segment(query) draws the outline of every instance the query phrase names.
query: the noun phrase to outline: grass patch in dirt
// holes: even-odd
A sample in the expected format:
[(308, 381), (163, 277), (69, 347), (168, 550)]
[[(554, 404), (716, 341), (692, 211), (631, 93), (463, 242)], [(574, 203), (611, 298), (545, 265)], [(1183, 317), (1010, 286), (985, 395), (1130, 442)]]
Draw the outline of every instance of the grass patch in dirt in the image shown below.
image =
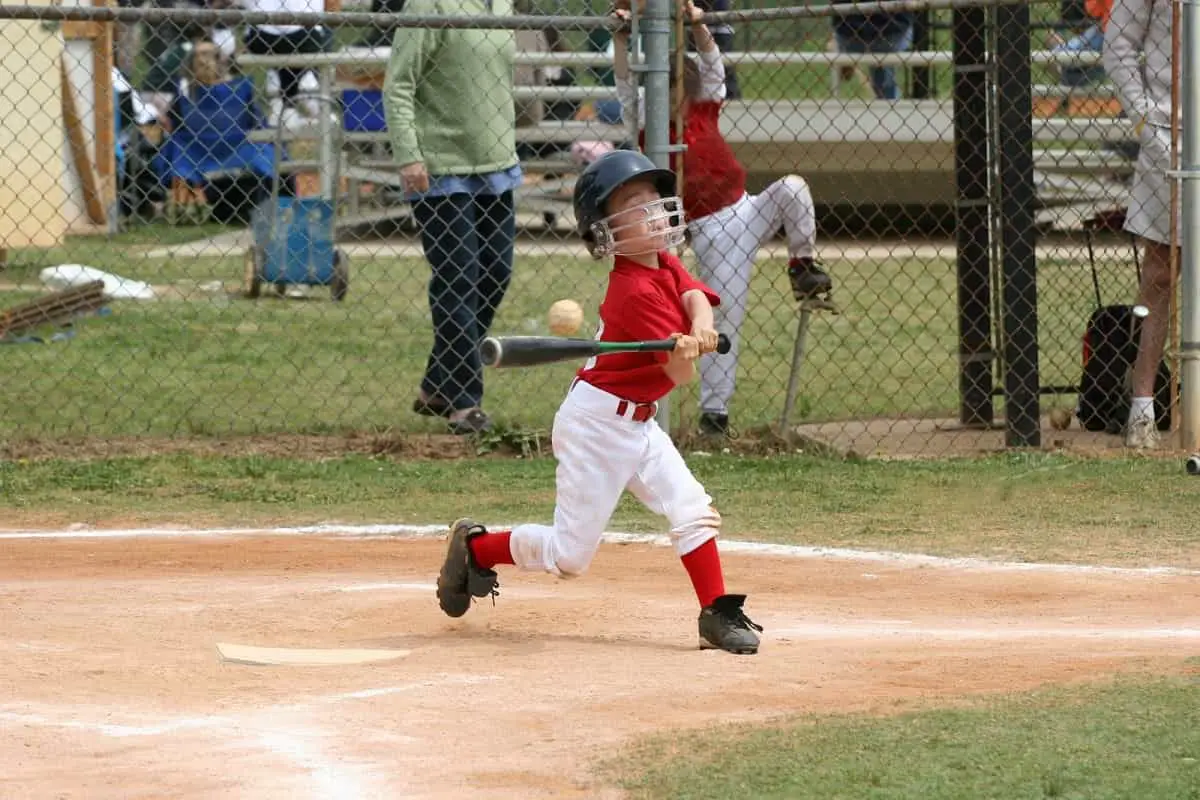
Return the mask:
[(1109, 685), (1054, 689), (969, 703), (963, 708), (918, 711), (886, 717), (808, 717), (772, 727), (721, 729), (649, 740), (604, 768), (617, 775), (635, 800), (727, 798), (787, 798), (791, 800), (957, 800), (964, 798), (1053, 798), (1080, 800), (1197, 800), (1200, 796), (1200, 727), (1196, 723), (1196, 698), (1200, 690), (1200, 672), (1189, 676), (1139, 683), (1124, 679)]
[[(1195, 524), (1196, 479), (1186, 475), (1173, 459), (1087, 459), (1040, 453), (998, 455), (974, 460), (891, 462), (838, 460), (799, 455), (757, 458), (729, 455), (688, 455), (688, 462), (722, 511), (727, 538), (1012, 560), (1200, 567), (1200, 531)], [(182, 524), (441, 523), (468, 513), (488, 524), (550, 520), (553, 512), (555, 460), (548, 458), (397, 459), (365, 453), (324, 459), (180, 454), (76, 461), (56, 459), (0, 461), (0, 526), (11, 528), (68, 525)], [(663, 533), (664, 524), (627, 495), (609, 525), (612, 530)]]

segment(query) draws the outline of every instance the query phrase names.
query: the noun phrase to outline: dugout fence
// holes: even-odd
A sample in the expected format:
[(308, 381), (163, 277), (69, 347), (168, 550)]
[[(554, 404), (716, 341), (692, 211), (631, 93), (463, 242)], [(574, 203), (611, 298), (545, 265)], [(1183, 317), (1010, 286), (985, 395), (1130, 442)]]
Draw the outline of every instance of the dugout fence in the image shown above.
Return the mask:
[[(430, 343), (429, 269), (382, 120), (382, 81), (396, 28), (511, 30), (516, 41), (516, 140), (524, 177), (517, 188), (514, 274), (492, 331), (544, 333), (546, 308), (560, 297), (581, 301), (590, 335), (605, 275), (575, 241), (569, 200), (573, 177), (598, 151), (638, 145), (615, 103), (608, 8), (592, 5), (517, 8), (513, 14), (454, 17), (325, 9), (302, 13), (102, 5), (44, 6), (0, 5), (1, 34), (12, 46), (4, 64), (4, 189), (0, 197), (0, 304), (14, 309), (60, 286), (69, 266), (87, 266), (115, 276), (106, 315), (73, 316), (61, 307), (41, 326), (8, 332), (4, 349), (1, 440), (274, 434), (440, 435), (444, 422), (411, 413)], [(797, 370), (799, 310), (788, 289), (786, 236), (763, 241), (746, 292), (735, 388), (728, 408), (736, 436), (861, 452), (922, 454), (1053, 444), (1048, 411), (1074, 406), (1083, 329), (1096, 301), (1133, 302), (1136, 290), (1134, 245), (1121, 228), (1140, 142), (1094, 52), (1066, 50), (1047, 33), (1076, 34), (1058, 4), (907, 0), (850, 6), (749, 7), (705, 14), (711, 28), (731, 31), (723, 58), (731, 79), (721, 125), (755, 192), (792, 173), (808, 181), (818, 209), (818, 254), (833, 278), (836, 312), (812, 311)], [(297, 76), (296, 116), (285, 125), (280, 171), (300, 195), (337, 197), (336, 244), (349, 255), (351, 288), (341, 304), (310, 288), (283, 285), (254, 301), (245, 297), (245, 276), (255, 237), (248, 219), (229, 210), (256, 190), (248, 163), (274, 146), (281, 75)], [(187, 95), (191, 54), (208, 41), (228, 50), (222, 79), (248, 79), (261, 117), (238, 141), (252, 156), (189, 171), (163, 153), (179, 135), (176, 99)], [(1178, 6), (1172, 179), (1184, 222), (1173, 234), (1182, 247), (1168, 361), (1184, 388), (1195, 364), (1196, 162), (1195, 13)], [(664, 165), (672, 154), (668, 70), (688, 50), (677, 8), (668, 0), (649, 0), (635, 17), (634, 65), (644, 88), (646, 153)], [(496, 423), (493, 441), (543, 435), (575, 365), (485, 374), (485, 407)], [(830, 19), (871, 10), (916, 16), (912, 47), (888, 54), (839, 51)], [(255, 52), (251, 33), (265, 25), (320, 26), (330, 34), (305, 52)], [(680, 440), (696, 436), (701, 392), (695, 385), (673, 391), (659, 418)], [(1199, 412), (1186, 389), (1173, 422), (1176, 445), (1196, 448)], [(872, 69), (895, 68), (900, 98), (878, 97)], [(322, 97), (336, 100), (336, 116), (314, 108)]]

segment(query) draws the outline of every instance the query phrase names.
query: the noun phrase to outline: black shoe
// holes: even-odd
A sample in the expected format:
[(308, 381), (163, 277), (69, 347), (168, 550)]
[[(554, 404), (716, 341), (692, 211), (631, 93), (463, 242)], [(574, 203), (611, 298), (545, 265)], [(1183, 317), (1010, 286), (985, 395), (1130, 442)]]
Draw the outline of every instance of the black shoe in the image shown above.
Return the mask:
[(724, 436), (729, 434), (729, 422), (727, 414), (712, 412), (702, 412), (699, 419), (699, 427), (702, 434), (714, 436)]
[(412, 408), (414, 412), (420, 415), (427, 416), (449, 417), (453, 410), (450, 406), (448, 402), (436, 397), (432, 397), (428, 400), (422, 400), (419, 396), (414, 400)]
[(446, 556), (437, 581), (437, 595), (440, 607), (450, 617), (461, 617), (469, 610), (472, 597), (498, 596), (498, 576), (494, 570), (480, 568), (475, 562), (468, 545), (470, 539), (487, 533), (486, 527), (464, 518), (455, 522), (450, 531)]
[(736, 654), (754, 654), (758, 652), (759, 640), (756, 631), (760, 632), (764, 629), (752, 621), (746, 616), (742, 609), (746, 595), (724, 595), (715, 599), (712, 604), (701, 611), (699, 618), (700, 649), (719, 649)]
[(801, 301), (828, 295), (832, 290), (832, 280), (819, 263), (810, 258), (797, 258), (791, 260), (788, 270), (789, 279), (791, 283), (794, 300)]
[(461, 419), (448, 421), (449, 432), (456, 435), (467, 435), (485, 432), (491, 429), (493, 424), (489, 416), (480, 409), (476, 408), (471, 410)]

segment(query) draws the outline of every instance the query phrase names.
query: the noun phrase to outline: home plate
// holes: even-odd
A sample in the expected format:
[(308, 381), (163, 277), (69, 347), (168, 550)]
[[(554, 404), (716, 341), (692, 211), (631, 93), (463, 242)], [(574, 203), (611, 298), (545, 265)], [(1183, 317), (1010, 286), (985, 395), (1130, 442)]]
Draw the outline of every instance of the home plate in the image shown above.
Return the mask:
[(217, 649), (224, 661), (252, 665), (285, 665), (308, 666), (344, 665), (370, 663), (395, 659), (408, 655), (410, 650), (391, 649), (387, 650), (353, 649), (313, 649), (273, 648), (224, 643), (217, 643)]

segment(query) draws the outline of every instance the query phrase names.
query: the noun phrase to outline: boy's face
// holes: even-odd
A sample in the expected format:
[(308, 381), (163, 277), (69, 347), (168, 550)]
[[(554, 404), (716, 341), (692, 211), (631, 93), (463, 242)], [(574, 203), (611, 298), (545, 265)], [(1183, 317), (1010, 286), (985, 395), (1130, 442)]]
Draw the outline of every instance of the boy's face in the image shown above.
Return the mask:
[(660, 194), (651, 181), (632, 181), (621, 186), (610, 195), (607, 203), (608, 227), (616, 244), (616, 252), (627, 255), (656, 252), (670, 247), (671, 215), (665, 208)]
[(220, 54), (215, 45), (208, 43), (200, 43), (195, 46), (192, 57), (192, 69), (196, 82), (202, 85), (214, 85), (222, 82), (225, 78)]

